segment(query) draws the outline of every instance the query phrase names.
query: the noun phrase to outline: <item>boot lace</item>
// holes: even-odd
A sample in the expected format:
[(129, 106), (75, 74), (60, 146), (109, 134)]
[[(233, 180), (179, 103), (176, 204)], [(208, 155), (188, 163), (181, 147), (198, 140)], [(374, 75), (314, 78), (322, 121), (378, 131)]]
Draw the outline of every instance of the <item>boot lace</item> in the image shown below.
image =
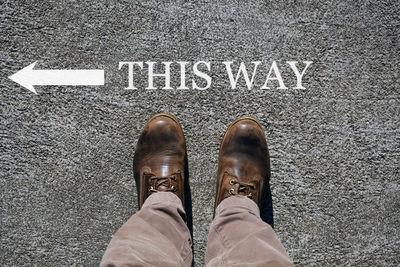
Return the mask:
[[(176, 186), (174, 184), (177, 180), (177, 175), (180, 175), (180, 172), (176, 173), (173, 173), (171, 176), (159, 177), (156, 176), (152, 173), (147, 172), (143, 174), (146, 175), (151, 176), (149, 179), (150, 183), (149, 192), (176, 192), (177, 190)], [(166, 188), (161, 188), (159, 187), (163, 186)]]
[(250, 183), (240, 182), (234, 179), (231, 179), (229, 183), (231, 186), (231, 188), (229, 190), (229, 194), (232, 195), (243, 195), (251, 199), (253, 199), (254, 196), (250, 190), (254, 190), (255, 189), (255, 185), (254, 183)]

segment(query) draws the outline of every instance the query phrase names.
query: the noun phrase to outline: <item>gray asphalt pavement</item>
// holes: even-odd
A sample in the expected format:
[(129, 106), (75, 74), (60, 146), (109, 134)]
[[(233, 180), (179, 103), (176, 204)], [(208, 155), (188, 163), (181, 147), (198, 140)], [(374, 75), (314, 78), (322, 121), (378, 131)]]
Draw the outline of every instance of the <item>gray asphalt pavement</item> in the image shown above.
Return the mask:
[[(400, 266), (400, 184), (400, 83), (399, 78), (400, 56), (400, 5), (398, 1), (218, 1), (20, 1), (2, 0), (0, 4), (0, 94), (1, 102), (0, 123), (1, 239), (0, 266), (24, 265), (29, 266), (98, 265), (112, 235), (138, 208), (136, 190), (132, 170), (132, 159), (137, 139), (147, 119), (159, 112), (172, 113), (180, 120), (187, 140), (193, 208), (193, 230), (196, 267), (203, 265), (209, 225), (212, 221), (219, 143), (228, 124), (239, 116), (246, 115), (257, 117), (264, 129), (270, 146), (272, 172), (271, 185), (276, 233), (297, 266)], [(190, 71), (192, 64), (201, 60), (211, 62), (212, 86), (206, 90), (144, 90), (147, 85), (145, 69), (133, 78), (138, 90), (128, 90), (127, 69), (117, 69), (120, 61), (188, 61), (188, 86), (193, 75)], [(36, 69), (105, 69), (105, 86), (36, 86), (36, 95), (7, 78), (37, 60)], [(261, 61), (253, 90), (248, 90), (242, 78), (235, 90), (231, 90), (223, 61), (247, 62)], [(286, 61), (314, 61), (302, 80), (306, 90), (293, 89), (296, 81)], [(271, 81), (271, 89), (260, 91), (273, 61), (277, 62), (288, 90), (279, 89), (276, 81)], [(175, 89), (179, 80), (179, 69), (172, 68), (172, 84)], [(157, 79), (155, 84), (162, 88), (162, 79)]]

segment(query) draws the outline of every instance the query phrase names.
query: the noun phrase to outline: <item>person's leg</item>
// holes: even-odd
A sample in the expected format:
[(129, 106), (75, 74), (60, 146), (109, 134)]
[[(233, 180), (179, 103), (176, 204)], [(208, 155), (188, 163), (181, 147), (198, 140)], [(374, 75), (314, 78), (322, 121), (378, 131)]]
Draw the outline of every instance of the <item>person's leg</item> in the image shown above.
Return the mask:
[(175, 117), (167, 114), (160, 114), (151, 118), (146, 125), (140, 136), (136, 147), (133, 164), (134, 173), (138, 194), (140, 211), (131, 217), (117, 232), (113, 237), (103, 257), (101, 266), (191, 266), (192, 258), (190, 233), (185, 223), (186, 219), (184, 208), (185, 171), (187, 167), (186, 156), (186, 147), (183, 132)]
[(185, 213), (180, 199), (174, 194), (167, 192), (159, 192), (148, 197), (141, 210), (131, 217), (114, 235), (102, 259), (101, 266), (190, 266), (192, 261), (191, 242), (190, 233), (185, 222)]
[(249, 198), (242, 196), (233, 196), (223, 200), (217, 207), (214, 221), (213, 221), (209, 231), (206, 255), (206, 264), (208, 267), (213, 266), (292, 266), (291, 262), (284, 248), (281, 244), (270, 225), (261, 220), (257, 204)]
[(206, 257), (206, 266), (291, 266), (291, 262), (285, 250), (277, 238), (271, 226), (261, 220), (259, 209), (264, 205), (265, 189), (270, 177), (270, 169), (269, 154), (264, 133), (258, 122), (254, 118), (245, 117), (234, 121), (228, 128), (221, 143), (218, 163), (215, 218), (210, 228)]

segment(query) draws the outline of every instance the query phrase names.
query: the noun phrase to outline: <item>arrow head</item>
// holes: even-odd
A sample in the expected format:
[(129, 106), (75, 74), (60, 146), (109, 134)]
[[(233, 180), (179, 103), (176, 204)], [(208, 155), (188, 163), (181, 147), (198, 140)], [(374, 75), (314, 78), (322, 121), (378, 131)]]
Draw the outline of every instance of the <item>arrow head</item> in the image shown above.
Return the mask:
[(35, 62), (26, 67), (21, 70), (10, 76), (8, 77), (12, 80), (17, 83), (26, 88), (32, 92), (36, 94), (37, 94), (36, 90), (34, 88), (32, 83), (33, 79), (32, 78), (34, 74), (34, 70), (33, 69), (37, 61), (35, 61)]

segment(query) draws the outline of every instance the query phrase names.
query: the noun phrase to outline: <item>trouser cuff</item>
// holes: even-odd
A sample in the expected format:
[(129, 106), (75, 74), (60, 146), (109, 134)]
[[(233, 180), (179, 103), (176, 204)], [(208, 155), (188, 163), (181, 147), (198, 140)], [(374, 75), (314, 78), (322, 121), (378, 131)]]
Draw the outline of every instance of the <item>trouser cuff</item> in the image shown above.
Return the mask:
[(254, 201), (247, 197), (243, 196), (232, 196), (227, 198), (226, 198), (220, 203), (216, 209), (216, 216), (220, 215), (222, 213), (227, 210), (229, 210), (233, 208), (240, 208), (246, 210), (260, 218), (260, 211), (258, 206)]
[(179, 197), (174, 194), (170, 192), (158, 192), (150, 195), (145, 201), (142, 207), (143, 208), (153, 205), (158, 204), (162, 204), (162, 206), (173, 206), (179, 208), (183, 210), (183, 206), (181, 201)]

